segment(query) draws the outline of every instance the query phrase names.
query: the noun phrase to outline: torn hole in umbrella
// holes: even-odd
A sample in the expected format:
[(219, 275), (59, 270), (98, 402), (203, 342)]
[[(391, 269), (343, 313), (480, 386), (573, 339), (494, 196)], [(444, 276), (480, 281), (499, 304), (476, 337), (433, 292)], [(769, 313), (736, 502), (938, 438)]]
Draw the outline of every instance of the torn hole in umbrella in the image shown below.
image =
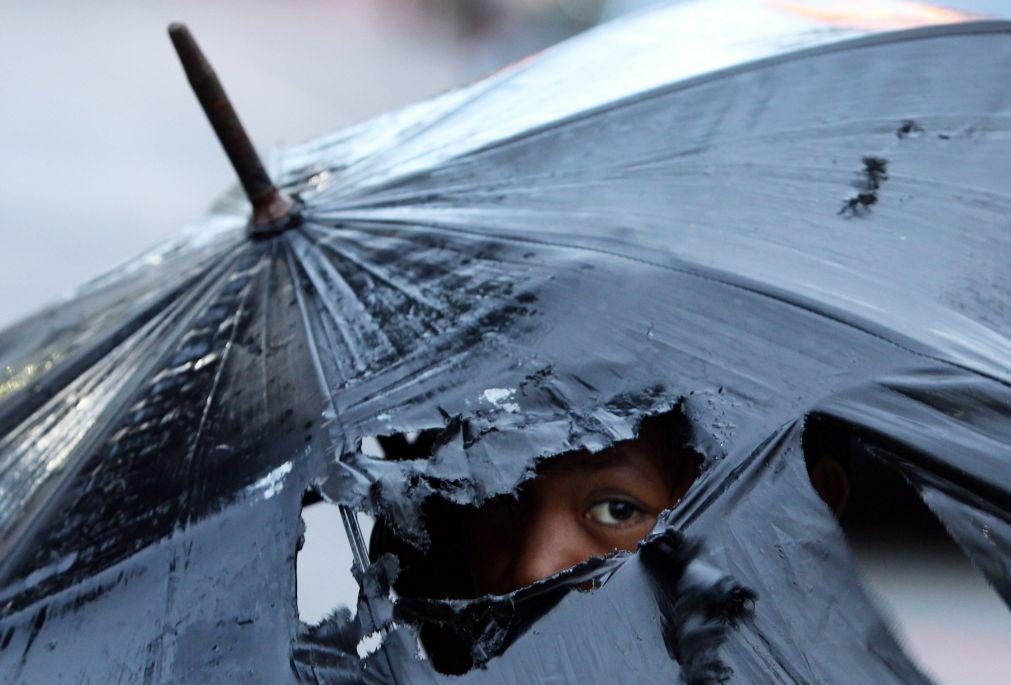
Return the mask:
[[(304, 494), (301, 518), (304, 527), (296, 560), (296, 597), (299, 620), (309, 625), (316, 625), (339, 609), (348, 608), (353, 614), (358, 600), (359, 587), (352, 574), (353, 554), (344, 530), (338, 505), (324, 501), (315, 490), (310, 489)], [(355, 516), (364, 536), (370, 535), (373, 527), (373, 518), (359, 511)]]
[[(400, 573), (394, 585), (406, 613), (420, 622), (421, 642), (439, 671), (459, 674), (504, 648), (516, 633), (515, 625), (528, 623), (572, 589), (587, 591), (595, 588), (654, 530), (659, 514), (675, 505), (698, 476), (703, 457), (688, 445), (693, 432), (679, 408), (644, 418), (634, 439), (618, 442), (600, 452), (576, 451), (542, 459), (513, 493), (490, 498), (479, 505), (461, 504), (436, 492), (421, 507), (428, 544), (419, 546), (411, 537), (399, 535), (389, 520), (380, 516), (372, 535), (370, 554), (375, 559), (390, 552), (400, 560)], [(430, 454), (437, 437), (433, 432), (379, 437), (376, 443), (385, 459), (420, 459)], [(471, 612), (470, 621), (486, 625), (470, 626), (461, 634), (459, 621), (445, 619), (461, 607), (439, 608), (427, 600), (462, 601), (508, 597), (507, 606)], [(501, 632), (492, 649), (477, 645), (470, 635), (486, 636), (489, 629)], [(518, 604), (525, 604), (522, 618), (510, 615)], [(366, 439), (361, 452), (375, 448)], [(424, 604), (427, 611), (414, 611)]]

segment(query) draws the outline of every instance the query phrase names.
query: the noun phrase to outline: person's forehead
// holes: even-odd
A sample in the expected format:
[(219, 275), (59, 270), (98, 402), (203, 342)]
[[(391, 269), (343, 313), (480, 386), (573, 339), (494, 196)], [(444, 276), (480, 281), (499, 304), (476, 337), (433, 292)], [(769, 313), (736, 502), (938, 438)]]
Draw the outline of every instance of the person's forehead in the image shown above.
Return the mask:
[(627, 441), (597, 453), (577, 452), (559, 456), (545, 462), (539, 472), (545, 474), (578, 472), (582, 473), (622, 468), (630, 468), (651, 471), (660, 467), (661, 454), (647, 441)]

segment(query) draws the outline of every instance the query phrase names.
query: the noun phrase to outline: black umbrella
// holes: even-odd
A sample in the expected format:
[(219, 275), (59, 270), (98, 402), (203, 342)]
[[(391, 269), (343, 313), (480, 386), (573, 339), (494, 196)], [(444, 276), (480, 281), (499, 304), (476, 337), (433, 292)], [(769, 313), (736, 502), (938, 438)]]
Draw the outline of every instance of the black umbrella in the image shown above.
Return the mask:
[[(900, 651), (860, 587), (837, 523), (811, 489), (804, 466), (805, 445), (827, 434), (903, 475), (1005, 600), (1011, 599), (1011, 459), (1007, 211), (1009, 184), (1007, 63), (1011, 57), (1011, 25), (990, 21), (839, 40), (841, 32), (806, 35), (807, 48), (783, 53), (796, 31), (775, 34), (766, 58), (727, 68), (715, 57), (690, 70), (661, 59), (622, 65), (607, 48), (681, 17), (676, 6), (605, 27), (473, 86), (286, 152), (273, 184), (257, 171), (251, 151), (230, 147), (258, 213), (250, 224), (246, 202), (231, 195), (193, 233), (132, 263), (0, 335), (6, 379), (0, 387), (1, 675), (11, 682), (235, 680), (424, 681), (442, 678), (416, 656), (414, 633), (428, 622), (452, 623), (472, 636), (473, 681), (706, 681), (733, 673), (744, 682), (916, 682), (923, 679)], [(538, 459), (631, 438), (644, 417), (673, 410), (689, 424), (693, 446), (705, 456), (701, 477), (638, 553), (597, 561), (509, 596), (464, 602), (392, 602), (387, 591), (397, 564), (388, 556), (370, 564), (353, 512), (377, 513), (408, 540), (425, 537), (419, 510), (433, 496), (471, 504), (516, 489)], [(299, 623), (293, 596), (300, 509), (307, 490), (342, 505), (363, 591), (356, 617), (340, 612), (313, 629)], [(429, 435), (430, 458), (392, 460), (361, 453), (364, 437)], [(358, 641), (378, 631), (382, 648), (359, 659)], [(604, 583), (595, 592), (569, 592), (590, 578)]]

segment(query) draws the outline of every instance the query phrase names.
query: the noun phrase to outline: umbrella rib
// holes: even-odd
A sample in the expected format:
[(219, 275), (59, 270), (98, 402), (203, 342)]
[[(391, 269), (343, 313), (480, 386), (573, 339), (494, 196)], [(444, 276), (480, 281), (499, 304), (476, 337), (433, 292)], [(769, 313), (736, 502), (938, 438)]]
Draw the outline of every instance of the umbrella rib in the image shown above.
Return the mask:
[[(204, 436), (208, 418), (217, 395), (219, 386), (237, 337), (241, 319), (241, 313), (247, 309), (252, 292), (252, 288), (250, 283), (249, 290), (243, 295), (232, 318), (232, 322), (227, 341), (222, 348), (213, 380), (202, 410), (200, 420), (190, 447), (187, 453), (185, 461), (189, 486), (187, 490), (187, 516), (191, 513), (193, 491), (195, 486), (195, 461), (200, 444)], [(261, 257), (255, 269), (260, 268), (265, 262), (265, 258)]]
[[(903, 31), (873, 34), (849, 39), (834, 43), (819, 45), (744, 63), (692, 77), (663, 84), (641, 92), (623, 96), (588, 109), (574, 113), (487, 143), (450, 158), (450, 162), (462, 156), (477, 154), (507, 146), (517, 141), (533, 138), (547, 132), (598, 116), (618, 111), (625, 107), (638, 105), (676, 92), (685, 91), (704, 86), (714, 81), (737, 75), (758, 72), (780, 64), (787, 64), (816, 56), (847, 53), (869, 48), (969, 34), (1011, 33), (1011, 22), (994, 20), (930, 26), (910, 29)], [(428, 173), (430, 169), (416, 173)]]
[[(27, 541), (37, 534), (54, 513), (53, 509), (62, 493), (72, 484), (82, 468), (87, 464), (92, 449), (104, 435), (100, 432), (97, 437), (92, 436), (89, 443), (79, 443), (74, 449), (76, 454), (71, 456), (65, 464), (59, 481), (31, 513), (26, 516), (27, 521), (18, 535), (10, 535), (10, 529), (3, 532), (12, 539), (7, 545), (0, 544), (0, 585), (6, 584), (26, 553), (23, 547)], [(181, 295), (123, 340), (119, 345), (138, 345), (137, 352), (143, 350), (144, 342), (136, 337), (144, 338), (149, 327), (162, 334), (157, 339), (171, 339), (175, 337), (167, 332), (189, 324), (196, 316), (195, 312), (201, 309), (200, 303), (207, 303), (207, 289), (230, 269), (236, 258), (238, 248), (230, 248), (226, 254), (221, 256), (221, 262), (195, 282), (188, 282), (181, 290)], [(90, 368), (101, 365), (109, 354), (120, 346), (118, 345), (102, 355)], [(137, 377), (153, 372), (149, 369), (145, 372), (138, 372)], [(156, 361), (151, 368), (156, 368), (161, 362)], [(0, 543), (7, 543), (7, 540), (0, 539)], [(197, 303), (191, 307), (186, 306)]]
[[(417, 178), (422, 178), (459, 160), (507, 147), (518, 142), (527, 142), (536, 137), (579, 122), (585, 122), (599, 116), (606, 116), (627, 107), (640, 105), (674, 93), (691, 90), (728, 77), (760, 71), (775, 66), (815, 56), (849, 52), (898, 43), (933, 39), (955, 35), (982, 33), (1011, 33), (1011, 22), (995, 21), (979, 21), (957, 25), (956, 30), (949, 25), (913, 29), (894, 33), (874, 34), (825, 45), (821, 45), (744, 63), (692, 77), (662, 84), (641, 92), (625, 95), (582, 111), (568, 114), (527, 129), (518, 131), (437, 160), (434, 164), (426, 164), (374, 186), (378, 190), (403, 184)], [(423, 152), (397, 161), (403, 165), (432, 151)], [(440, 119), (432, 123), (442, 123)]]
[[(107, 401), (100, 401), (91, 420), (100, 424), (119, 405), (115, 403), (115, 394), (137, 377), (127, 373), (118, 375), (112, 371), (116, 368), (132, 368), (137, 361), (128, 361), (145, 352), (145, 343), (171, 326), (179, 308), (170, 307), (148, 321), (137, 331), (106, 354), (80, 376), (82, 387), (76, 388), (71, 383), (48, 402), (63, 404), (62, 392), (72, 392), (79, 395), (97, 396), (100, 391)], [(67, 428), (60, 425), (67, 423), (69, 412), (59, 413), (46, 404), (40, 409), (51, 413), (46, 422), (30, 423), (25, 434), (11, 433), (5, 436), (0, 448), (4, 453), (25, 462), (26, 450), (17, 446), (30, 440), (32, 449), (42, 458), (60, 446), (56, 443), (47, 444), (47, 440), (68, 439), (73, 443), (62, 447), (64, 453), (59, 462), (64, 476), (55, 486), (54, 493), (33, 507), (32, 501), (20, 502), (18, 510), (25, 522), (20, 525), (22, 531), (29, 529), (42, 518), (64, 483), (70, 483), (91, 452), (81, 446), (90, 444), (83, 432), (75, 439), (66, 435)], [(12, 551), (23, 537), (14, 531), (18, 526), (10, 523), (11, 514), (4, 510), (13, 505), (6, 503), (0, 507), (0, 557), (7, 561), (18, 557)], [(53, 468), (54, 460), (48, 457), (38, 463), (34, 473)], [(0, 489), (11, 484), (2, 482), (7, 474), (5, 468), (0, 475)], [(7, 569), (0, 563), (0, 577), (6, 582)], [(102, 389), (108, 383), (116, 384), (114, 388)], [(8, 499), (12, 492), (7, 489)]]
[[(345, 198), (350, 202), (338, 204), (339, 210), (380, 208), (395, 204), (426, 204), (434, 193), (444, 200), (454, 193), (468, 192), (467, 198), (484, 195), (494, 196), (504, 190), (525, 189), (540, 191), (549, 188), (579, 187), (585, 180), (577, 175), (582, 170), (570, 175), (574, 180), (558, 183), (542, 181), (559, 178), (557, 170), (548, 170), (542, 172), (512, 175), (487, 181), (468, 181), (448, 185), (411, 188), (411, 182), (417, 180), (417, 175), (411, 174), (385, 181), (377, 185), (358, 188), (358, 192), (365, 190), (365, 195), (358, 194)], [(612, 174), (647, 169), (664, 162), (699, 156), (727, 148), (739, 150), (742, 146), (772, 142), (796, 144), (844, 137), (874, 125), (887, 127), (890, 136), (894, 127), (893, 117), (848, 119), (844, 125), (827, 125), (811, 126), (798, 129), (776, 130), (757, 135), (726, 139), (717, 144), (701, 145), (641, 159), (634, 163), (595, 167), (597, 172), (607, 170)], [(442, 173), (480, 162), (483, 154), (501, 152), (496, 148), (491, 150), (479, 149), (463, 153), (445, 162), (438, 170)], [(522, 138), (503, 144), (504, 149), (514, 144), (522, 145), (529, 142)], [(605, 174), (595, 173), (594, 180), (609, 177)], [(477, 195), (470, 191), (480, 187), (481, 193)], [(997, 122), (1008, 117), (994, 117)], [(930, 119), (939, 118), (931, 114)], [(746, 163), (754, 162), (749, 158)]]
[[(370, 361), (363, 356), (363, 351), (371, 349), (374, 356), (377, 347), (384, 353), (395, 352), (395, 348), (374, 318), (364, 302), (328, 260), (322, 258), (316, 263), (311, 263), (303, 256), (309, 251), (305, 245), (310, 241), (299, 232), (290, 233), (292, 248), (298, 252), (302, 269), (315, 289), (321, 293), (335, 293), (338, 297), (323, 297), (323, 306), (332, 318), (352, 360), (353, 370), (357, 372), (363, 371)], [(351, 308), (351, 315), (357, 314), (362, 322), (369, 324), (365, 332), (375, 339), (370, 340), (355, 333), (348, 325), (348, 317), (333, 303), (334, 298), (345, 302), (344, 309)]]
[[(339, 421), (339, 413), (327, 382), (319, 352), (309, 322), (309, 316), (304, 297), (299, 288), (295, 288), (296, 299), (302, 317), (306, 340), (319, 388), (334, 419)], [(285, 249), (285, 257), (290, 273), (294, 276), (297, 272), (297, 266), (293, 260), (291, 249)], [(358, 549), (354, 548), (355, 556), (355, 562), (363, 572), (366, 565), (367, 556), (361, 556)], [(357, 476), (363, 475), (353, 469), (342, 460), (338, 459), (337, 463)], [(349, 530), (349, 542), (353, 536)]]
[[(743, 277), (736, 279), (726, 272), (711, 268), (706, 272), (682, 266), (675, 266), (603, 248), (549, 240), (500, 232), (496, 233), (481, 232), (463, 227), (401, 219), (372, 217), (364, 220), (369, 223), (432, 230), (468, 236), (477, 236), (484, 239), (491, 237), (523, 244), (539, 245), (591, 252), (634, 262), (739, 289), (792, 306), (859, 331), (919, 357), (954, 367), (986, 378), (1011, 388), (1011, 378), (994, 369), (986, 368), (977, 368), (967, 363), (941, 357), (913, 347), (890, 337), (883, 332), (896, 333), (890, 329), (882, 327), (884, 331), (875, 330), (876, 326), (870, 321), (848, 318), (834, 311), (838, 309), (825, 303), (821, 309), (804, 296), (788, 293), (779, 288)], [(336, 215), (339, 220), (358, 221), (354, 216), (346, 217)]]
[[(387, 626), (380, 626), (376, 618), (379, 614), (372, 605), (372, 600), (362, 587), (368, 560), (368, 554), (361, 531), (354, 513), (347, 504), (339, 504), (338, 506), (354, 561), (354, 570), (359, 583), (366, 610), (369, 612), (372, 624), (384, 638), (388, 633)], [(336, 404), (327, 384), (318, 350), (310, 326), (308, 312), (304, 296), (300, 288), (296, 287), (295, 292), (305, 331), (307, 345), (320, 389), (335, 420), (340, 420)], [(292, 247), (286, 243), (285, 256), (292, 279), (297, 273), (297, 265), (293, 262)], [(399, 682), (392, 662), (386, 650), (382, 651), (394, 683)], [(342, 468), (356, 473), (339, 457), (337, 462)]]
[(441, 316), (446, 314), (445, 308), (427, 297), (419, 291), (396, 281), (391, 275), (385, 273), (344, 249), (337, 246), (332, 239), (333, 235), (328, 232), (324, 237), (317, 237), (316, 244), (320, 247), (353, 264), (376, 279), (402, 294), (407, 298), (435, 312)]

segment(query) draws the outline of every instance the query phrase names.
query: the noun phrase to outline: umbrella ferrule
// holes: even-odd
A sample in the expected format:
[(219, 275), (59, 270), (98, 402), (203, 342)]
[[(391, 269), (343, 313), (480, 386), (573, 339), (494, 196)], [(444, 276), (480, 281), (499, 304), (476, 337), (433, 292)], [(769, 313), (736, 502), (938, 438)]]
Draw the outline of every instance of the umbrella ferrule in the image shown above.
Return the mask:
[(301, 222), (291, 219), (296, 210), (296, 202), (276, 187), (270, 178), (215, 72), (185, 24), (173, 22), (167, 29), (191, 86), (237, 174), (245, 192), (254, 208), (250, 221), (250, 234), (254, 236), (272, 235)]
[(248, 235), (254, 239), (271, 237), (302, 224), (302, 214), (303, 202), (297, 198), (292, 198), (274, 188), (274, 195), (265, 199), (262, 203), (254, 203), (254, 211), (247, 228)]

